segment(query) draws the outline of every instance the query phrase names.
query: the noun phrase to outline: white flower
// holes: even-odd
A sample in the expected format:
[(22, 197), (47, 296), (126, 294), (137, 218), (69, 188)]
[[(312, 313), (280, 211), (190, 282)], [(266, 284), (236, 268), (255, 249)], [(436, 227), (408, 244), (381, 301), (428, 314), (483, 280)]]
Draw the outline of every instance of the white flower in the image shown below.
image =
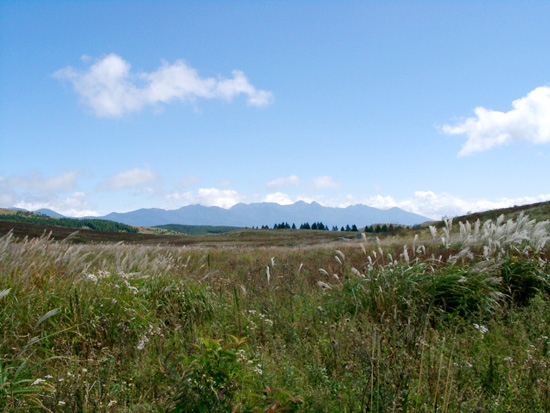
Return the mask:
[(474, 325), (473, 323), (474, 328), (478, 329), (481, 333), (483, 335), (488, 332), (488, 330), (485, 326), (474, 323)]
[(137, 350), (143, 350), (145, 347), (145, 345), (149, 340), (145, 334), (140, 341), (137, 347)]
[(31, 385), (33, 386), (36, 385), (40, 385), (42, 383), (46, 381), (46, 380), (40, 378), (36, 379)]
[(261, 367), (262, 367), (259, 363), (255, 368), (254, 366), (254, 370), (257, 374), (262, 375), (263, 373), (263, 371)]
[(90, 274), (86, 274), (86, 278), (91, 281), (95, 283), (97, 283), (97, 277), (92, 273), (88, 273)]

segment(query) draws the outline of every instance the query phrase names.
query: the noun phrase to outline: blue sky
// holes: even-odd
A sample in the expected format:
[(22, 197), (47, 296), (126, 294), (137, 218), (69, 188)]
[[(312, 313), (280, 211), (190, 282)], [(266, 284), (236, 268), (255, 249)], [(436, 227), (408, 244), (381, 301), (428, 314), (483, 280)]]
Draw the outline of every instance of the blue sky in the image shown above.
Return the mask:
[(315, 201), (324, 205), (341, 207), (361, 203), (380, 208), (398, 207), (433, 218), (550, 199), (550, 24), (550, 3), (545, 1), (271, 1), (267, 2), (221, 1), (108, 1), (2, 1), (0, 5), (0, 207), (49, 208), (70, 216), (99, 215), (151, 207), (174, 209), (190, 204), (229, 207), (237, 203)]

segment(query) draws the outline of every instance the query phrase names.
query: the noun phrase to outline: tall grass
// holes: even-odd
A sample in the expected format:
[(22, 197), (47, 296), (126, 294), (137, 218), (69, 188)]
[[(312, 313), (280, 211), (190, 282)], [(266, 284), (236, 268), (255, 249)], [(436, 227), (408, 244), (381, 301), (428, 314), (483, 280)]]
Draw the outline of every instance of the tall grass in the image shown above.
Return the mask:
[(432, 241), (413, 237), (405, 243), (377, 242), (350, 243), (302, 248), (177, 248), (117, 244), (83, 245), (52, 241), (47, 235), (37, 239), (15, 240), (10, 234), (0, 239), (0, 410), (91, 411), (408, 411), (546, 411), (550, 409), (549, 372), (550, 326), (548, 222), (537, 223), (521, 215), (516, 221), (452, 224), (450, 220), (442, 230), (443, 241), (435, 228), (431, 229)]

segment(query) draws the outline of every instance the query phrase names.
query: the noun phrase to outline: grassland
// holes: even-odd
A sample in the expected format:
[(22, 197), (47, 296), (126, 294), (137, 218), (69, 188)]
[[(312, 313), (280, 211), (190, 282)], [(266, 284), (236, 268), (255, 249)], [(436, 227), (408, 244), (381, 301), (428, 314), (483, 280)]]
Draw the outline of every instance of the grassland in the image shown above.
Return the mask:
[(0, 239), (0, 408), (4, 411), (199, 411), (522, 411), (550, 411), (550, 250), (550, 224), (521, 215), (484, 222), (445, 222), (442, 227), (420, 228), (406, 236), (343, 241), (331, 231), (243, 231), (196, 237), (124, 234), (124, 242), (103, 239), (74, 241), (83, 231), (66, 240), (47, 236), (20, 238), (9, 232)]

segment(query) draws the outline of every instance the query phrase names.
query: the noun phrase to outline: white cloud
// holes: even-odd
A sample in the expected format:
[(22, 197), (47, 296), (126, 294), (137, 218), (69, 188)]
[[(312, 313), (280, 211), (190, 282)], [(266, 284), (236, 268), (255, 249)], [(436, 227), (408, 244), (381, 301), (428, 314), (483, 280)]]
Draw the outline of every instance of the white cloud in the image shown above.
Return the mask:
[(195, 193), (190, 191), (184, 192), (179, 192), (175, 191), (168, 194), (164, 197), (172, 204), (176, 202), (178, 203), (178, 208), (184, 205), (197, 204), (205, 206), (217, 206), (223, 208), (229, 208), (244, 200), (244, 196), (240, 195), (237, 191), (229, 189), (205, 188), (201, 188)]
[(441, 130), (450, 135), (466, 135), (467, 141), (459, 153), (459, 157), (470, 155), (475, 152), (483, 151), (512, 142), (526, 141), (535, 144), (550, 143), (550, 86), (543, 86), (535, 89), (526, 96), (512, 102), (513, 109), (507, 112), (501, 112), (479, 107), (474, 110), (475, 115), (454, 126), (444, 125)]
[(298, 176), (293, 174), (287, 177), (280, 177), (268, 182), (266, 186), (269, 188), (278, 187), (280, 187), (292, 185), (298, 185), (299, 183), (299, 178)]
[(242, 201), (244, 197), (240, 195), (237, 191), (228, 189), (204, 188), (200, 188), (196, 196), (197, 202), (202, 205), (207, 206), (217, 206), (223, 208), (229, 208), (238, 203)]
[(242, 71), (234, 70), (230, 79), (201, 78), (195, 69), (189, 66), (181, 60), (177, 60), (173, 65), (164, 61), (159, 69), (149, 73), (132, 74), (130, 64), (116, 54), (110, 54), (91, 65), (86, 71), (77, 71), (71, 66), (61, 69), (54, 73), (55, 77), (70, 81), (84, 103), (91, 107), (98, 117), (119, 117), (127, 113), (141, 111), (145, 106), (176, 101), (191, 101), (197, 98), (231, 100), (235, 97), (242, 94), (246, 95), (248, 105), (261, 107), (272, 103), (273, 97), (271, 92), (257, 89), (252, 85)]
[(315, 178), (313, 186), (315, 190), (327, 189), (336, 188), (340, 186), (340, 184), (336, 182), (329, 176), (322, 176)]
[(120, 172), (110, 177), (98, 186), (98, 190), (112, 190), (133, 188), (150, 184), (159, 180), (158, 174), (151, 169), (149, 165), (142, 169), (137, 167), (132, 169)]
[(264, 197), (261, 202), (278, 203), (276, 204), (285, 205), (289, 205), (294, 203), (287, 194), (279, 192), (269, 194)]

